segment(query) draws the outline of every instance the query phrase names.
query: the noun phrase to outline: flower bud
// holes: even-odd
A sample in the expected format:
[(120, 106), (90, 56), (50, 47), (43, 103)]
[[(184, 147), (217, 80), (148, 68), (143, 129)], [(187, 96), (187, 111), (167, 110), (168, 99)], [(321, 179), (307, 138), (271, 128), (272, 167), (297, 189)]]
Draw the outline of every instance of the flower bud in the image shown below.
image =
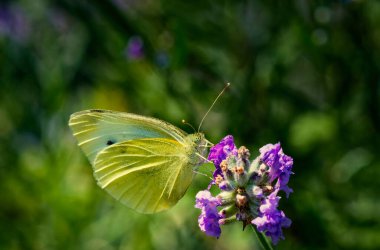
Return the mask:
[(258, 186), (254, 185), (249, 187), (246, 189), (247, 195), (252, 199), (250, 200), (259, 199), (263, 197), (263, 192), (262, 188), (261, 188)]
[(240, 158), (248, 160), (250, 156), (250, 152), (249, 151), (245, 146), (241, 146), (238, 150), (238, 155)]
[(235, 200), (234, 193), (232, 192), (227, 191), (223, 191), (217, 195), (217, 197), (220, 201), (221, 199), (221, 205), (223, 206), (231, 204), (233, 204)]
[(248, 149), (244, 146), (241, 146), (238, 150), (238, 158), (244, 163), (243, 165), (246, 171), (248, 171), (250, 166), (249, 157), (250, 157), (250, 153)]
[(218, 174), (214, 179), (215, 184), (219, 185), (224, 179), (221, 175)]
[(243, 187), (247, 184), (248, 178), (248, 177), (245, 171), (244, 172), (244, 167), (240, 166), (233, 168), (235, 180), (237, 184), (239, 187)]
[(258, 172), (260, 166), (260, 162), (258, 158), (256, 158), (251, 164), (249, 168), (248, 172), (250, 175), (254, 173), (254, 172)]
[(236, 215), (233, 215), (227, 218), (225, 218), (219, 219), (219, 224), (221, 225), (225, 225), (230, 224), (234, 222), (236, 222)]
[(274, 189), (273, 186), (269, 185), (267, 185), (263, 187), (263, 191), (266, 193), (271, 193), (273, 190)]
[(224, 208), (219, 212), (222, 217), (225, 218), (231, 217), (232, 215), (236, 214), (237, 210), (237, 208), (234, 203), (233, 205), (228, 206)]
[(263, 191), (260, 187), (256, 186), (254, 186), (252, 192), (253, 190), (254, 195), (257, 197), (261, 197), (263, 195)]
[(267, 171), (268, 167), (264, 164), (263, 163), (259, 165), (259, 171), (263, 174)]
[(237, 174), (242, 175), (240, 174), (244, 174), (244, 167), (242, 166), (237, 166), (239, 167), (235, 167), (234, 170)]
[(236, 197), (236, 203), (237, 207), (242, 208), (246, 206), (247, 204), (248, 199), (247, 198), (245, 195), (237, 194)]
[(228, 170), (228, 164), (226, 159), (224, 160), (220, 163), (220, 166), (222, 171), (225, 172)]
[(232, 171), (231, 170), (236, 164), (234, 160), (234, 157), (228, 157), (227, 159), (223, 160), (221, 164), (221, 168), (223, 173), (224, 179), (230, 182), (230, 183), (234, 181), (234, 175)]

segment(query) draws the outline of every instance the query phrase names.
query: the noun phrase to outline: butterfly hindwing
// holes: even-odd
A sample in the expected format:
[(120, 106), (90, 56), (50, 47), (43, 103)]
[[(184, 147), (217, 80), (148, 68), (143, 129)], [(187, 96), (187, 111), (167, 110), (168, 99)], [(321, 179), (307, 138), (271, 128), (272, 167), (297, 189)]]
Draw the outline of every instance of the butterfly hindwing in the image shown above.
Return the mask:
[(142, 139), (137, 139), (121, 142), (110, 146), (99, 152), (94, 162), (94, 175), (98, 182), (98, 185), (103, 188), (115, 198), (131, 208), (143, 213), (152, 213), (165, 210), (173, 206), (184, 195), (192, 180), (193, 174), (189, 156), (186, 147), (180, 143), (172, 139), (162, 138), (146, 138)]

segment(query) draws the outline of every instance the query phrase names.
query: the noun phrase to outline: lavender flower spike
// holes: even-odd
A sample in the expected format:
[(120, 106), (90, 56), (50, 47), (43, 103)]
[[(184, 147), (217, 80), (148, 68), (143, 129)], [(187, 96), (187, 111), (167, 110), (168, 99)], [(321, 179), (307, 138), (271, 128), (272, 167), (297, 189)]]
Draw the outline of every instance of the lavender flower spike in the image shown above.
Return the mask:
[[(293, 159), (283, 153), (280, 143), (274, 144), (268, 144), (260, 149), (260, 154), (252, 161), (248, 160), (251, 154), (247, 148), (242, 145), (238, 150), (235, 145), (232, 136), (228, 135), (217, 144), (211, 148), (208, 159), (214, 163), (215, 167), (214, 177), (207, 190), (201, 191), (196, 195), (196, 207), (202, 211), (198, 219), (199, 226), (201, 230), (210, 236), (219, 237), (221, 233), (221, 225), (224, 226), (234, 222), (238, 222), (242, 223), (243, 229), (248, 225), (256, 226), (259, 239), (266, 249), (271, 249), (262, 234), (269, 236), (274, 244), (278, 243), (280, 239), (284, 239), (282, 228), (289, 227), (291, 223), (290, 219), (286, 217), (284, 212), (278, 209), (279, 202), (281, 198), (277, 193), (281, 190), (288, 194), (293, 191), (287, 186), (293, 165)], [(209, 191), (212, 184), (217, 184), (219, 194), (214, 198)]]

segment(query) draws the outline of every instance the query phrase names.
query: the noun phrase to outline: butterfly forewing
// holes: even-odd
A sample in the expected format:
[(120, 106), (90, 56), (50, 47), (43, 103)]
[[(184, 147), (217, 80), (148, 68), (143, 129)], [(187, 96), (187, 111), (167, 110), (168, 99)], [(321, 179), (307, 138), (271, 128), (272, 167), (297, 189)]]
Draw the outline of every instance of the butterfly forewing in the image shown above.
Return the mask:
[(97, 156), (94, 163), (94, 175), (98, 182), (98, 184), (114, 197), (129, 207), (143, 213), (152, 213), (162, 211), (167, 209), (174, 205), (184, 194), (191, 183), (193, 174), (189, 156), (189, 148), (178, 142), (172, 139), (162, 138), (147, 138), (143, 139), (138, 139), (117, 143), (101, 151)]
[(87, 110), (72, 114), (69, 123), (74, 135), (78, 141), (78, 145), (82, 148), (92, 165), (94, 165), (94, 160), (99, 152), (109, 146), (121, 142), (135, 139), (146, 138), (165, 138), (174, 140), (181, 144), (184, 143), (184, 139), (187, 134), (179, 128), (158, 119), (128, 113), (103, 110)]

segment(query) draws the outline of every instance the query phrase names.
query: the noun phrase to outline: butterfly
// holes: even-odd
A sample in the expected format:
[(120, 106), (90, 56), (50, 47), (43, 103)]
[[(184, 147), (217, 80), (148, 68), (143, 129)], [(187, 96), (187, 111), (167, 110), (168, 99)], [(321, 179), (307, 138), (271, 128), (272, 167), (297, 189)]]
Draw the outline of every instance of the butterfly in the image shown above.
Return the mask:
[(141, 213), (154, 213), (166, 210), (175, 205), (184, 195), (192, 181), (195, 168), (204, 163), (208, 142), (203, 133), (188, 134), (182, 130), (164, 121), (154, 118), (129, 113), (95, 109), (77, 112), (71, 115), (69, 125), (79, 145), (92, 165), (93, 173), (98, 185), (116, 199), (127, 206)]

